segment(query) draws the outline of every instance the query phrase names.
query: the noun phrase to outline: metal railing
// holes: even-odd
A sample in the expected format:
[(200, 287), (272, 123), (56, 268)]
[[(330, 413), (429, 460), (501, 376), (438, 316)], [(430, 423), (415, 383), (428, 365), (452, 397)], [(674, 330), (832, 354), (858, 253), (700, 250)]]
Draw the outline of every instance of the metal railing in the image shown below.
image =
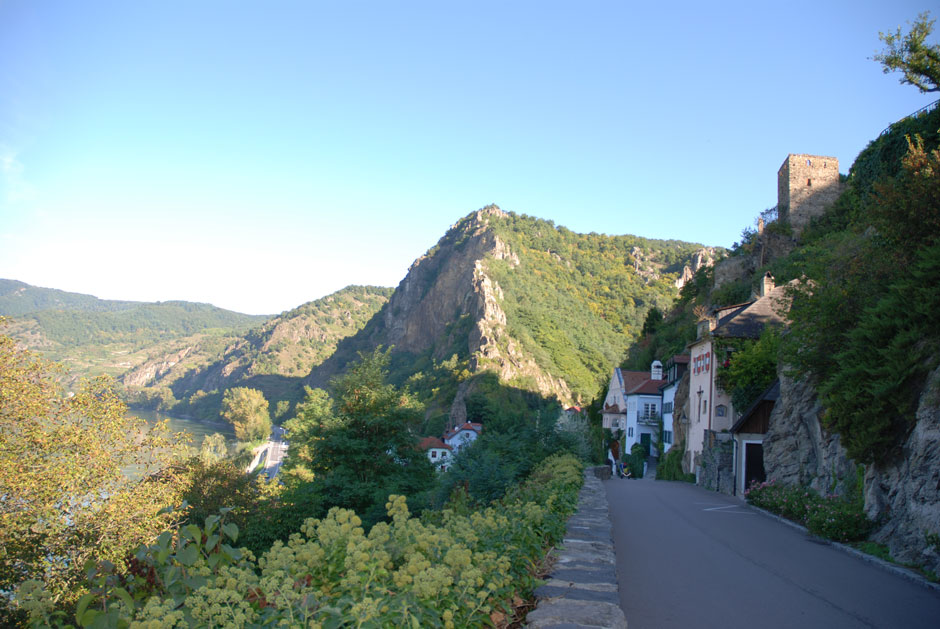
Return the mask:
[(931, 110), (940, 103), (940, 99), (937, 100), (898, 120), (892, 123), (879, 134), (880, 137), (888, 133), (897, 124), (920, 114)]

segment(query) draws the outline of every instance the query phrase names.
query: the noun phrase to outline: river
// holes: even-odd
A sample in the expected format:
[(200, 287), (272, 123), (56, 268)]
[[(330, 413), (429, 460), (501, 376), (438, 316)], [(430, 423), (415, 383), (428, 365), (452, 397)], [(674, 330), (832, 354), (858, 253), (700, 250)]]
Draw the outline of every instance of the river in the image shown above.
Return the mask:
[(218, 421), (207, 421), (173, 417), (156, 411), (138, 410), (130, 410), (130, 414), (144, 419), (151, 425), (163, 420), (169, 420), (170, 430), (174, 432), (185, 432), (192, 437), (191, 446), (198, 450), (206, 436), (216, 433), (221, 433), (225, 438), (230, 449), (235, 445), (236, 441), (233, 428), (229, 423)]

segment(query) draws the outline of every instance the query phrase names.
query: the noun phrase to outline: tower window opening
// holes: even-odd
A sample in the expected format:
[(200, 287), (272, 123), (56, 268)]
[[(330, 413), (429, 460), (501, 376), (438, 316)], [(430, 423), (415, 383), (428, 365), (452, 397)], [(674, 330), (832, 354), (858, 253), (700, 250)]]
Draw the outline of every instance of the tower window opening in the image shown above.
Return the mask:
[(807, 159), (806, 162), (807, 166), (811, 166), (811, 160)]
[(811, 179), (807, 179), (807, 186), (810, 187), (811, 187), (812, 183), (811, 184)]

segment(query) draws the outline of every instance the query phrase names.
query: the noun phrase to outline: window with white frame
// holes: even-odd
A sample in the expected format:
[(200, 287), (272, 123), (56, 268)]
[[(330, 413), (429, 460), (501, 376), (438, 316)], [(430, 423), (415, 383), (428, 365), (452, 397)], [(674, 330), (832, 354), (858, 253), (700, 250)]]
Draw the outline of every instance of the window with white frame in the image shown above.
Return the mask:
[(633, 427), (629, 427), (628, 430), (628, 437), (633, 437), (634, 431)]
[(663, 406), (663, 414), (673, 413), (673, 402), (666, 402)]
[(673, 436), (673, 435), (672, 431), (664, 430), (663, 433), (663, 440), (664, 444), (672, 444)]

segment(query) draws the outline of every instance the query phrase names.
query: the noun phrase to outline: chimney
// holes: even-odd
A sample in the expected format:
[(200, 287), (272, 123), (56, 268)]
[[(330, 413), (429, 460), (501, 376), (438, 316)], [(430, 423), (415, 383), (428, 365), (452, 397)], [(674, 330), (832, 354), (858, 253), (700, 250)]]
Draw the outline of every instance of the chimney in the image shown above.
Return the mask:
[(763, 297), (769, 294), (775, 287), (774, 279), (770, 272), (767, 272), (762, 279), (761, 285), (760, 296)]
[(705, 337), (713, 330), (714, 330), (717, 324), (717, 320), (712, 317), (707, 317), (698, 321), (697, 326), (697, 341)]
[(651, 380), (662, 380), (662, 370), (663, 372), (662, 363), (658, 360), (654, 360), (651, 365)]

